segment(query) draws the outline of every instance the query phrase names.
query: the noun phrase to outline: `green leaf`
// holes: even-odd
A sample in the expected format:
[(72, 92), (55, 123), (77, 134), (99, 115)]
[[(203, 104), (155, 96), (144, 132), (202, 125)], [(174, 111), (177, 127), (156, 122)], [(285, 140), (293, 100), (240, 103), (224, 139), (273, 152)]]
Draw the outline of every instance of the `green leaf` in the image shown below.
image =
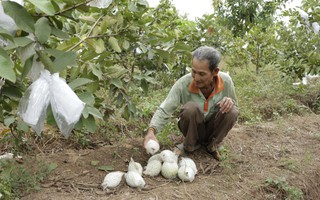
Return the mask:
[(112, 48), (113, 50), (119, 53), (121, 52), (121, 49), (118, 43), (118, 40), (114, 37), (110, 37), (108, 40), (109, 44)]
[(94, 39), (89, 39), (85, 41), (87, 42), (86, 43), (98, 54), (103, 53), (105, 50), (105, 44), (103, 40), (101, 39), (96, 40)]
[(111, 171), (115, 170), (113, 169), (115, 168), (109, 165), (109, 166), (102, 165), (104, 166), (99, 166), (98, 169), (106, 172)]
[(124, 75), (129, 73), (129, 71), (122, 66), (115, 64), (117, 65), (113, 65), (106, 68), (105, 71), (106, 75), (111, 78), (118, 78)]
[(89, 106), (86, 108), (88, 109), (88, 113), (98, 118), (102, 119), (103, 117), (103, 116), (98, 109), (97, 109), (93, 107)]
[(32, 56), (26, 60), (24, 65), (23, 70), (21, 74), (21, 80), (25, 80), (24, 79), (27, 75), (31, 69), (33, 64), (33, 60), (34, 56)]
[(27, 0), (31, 3), (46, 14), (51, 16), (55, 14), (55, 10), (53, 5), (52, 4), (50, 0)]
[(39, 58), (45, 67), (47, 69), (52, 73), (54, 73), (58, 71), (56, 68), (56, 67), (52, 61), (44, 52), (40, 51), (36, 51), (37, 54)]
[(63, 70), (65, 67), (70, 66), (76, 65), (76, 56), (77, 56), (75, 52), (64, 52), (66, 53), (62, 54), (58, 57), (56, 57), (56, 59), (54, 61), (55, 66), (57, 66), (57, 69), (59, 72)]
[[(0, 105), (2, 104), (2, 106), (0, 106), (1, 111), (0, 111), (2, 115), (3, 118), (3, 111), (11, 112), (13, 110), (13, 106), (9, 104), (5, 101), (2, 101)], [(4, 93), (3, 90), (2, 93)], [(2, 120), (3, 122), (3, 119)]]
[(19, 37), (17, 38), (13, 38), (13, 42), (10, 42), (8, 46), (5, 47), (5, 50), (16, 49), (14, 48), (20, 47), (24, 47), (33, 42), (30, 38), (23, 37)]
[(136, 12), (138, 9), (135, 3), (136, 2), (129, 2), (129, 3), (128, 7), (129, 11), (134, 12)]
[(3, 121), (4, 119), (4, 110), (2, 106), (1, 105), (0, 103), (0, 121)]
[(91, 115), (89, 115), (87, 119), (83, 120), (84, 127), (90, 132), (93, 133), (95, 132), (97, 128), (94, 117)]
[(3, 88), (2, 89), (1, 91), (2, 95), (9, 97), (11, 100), (15, 100), (17, 101), (21, 99), (22, 95), (22, 93), (21, 88), (19, 88), (13, 85), (9, 85), (11, 86)]
[(4, 119), (4, 125), (8, 127), (13, 123), (14, 123), (15, 119), (12, 115), (11, 117), (8, 117)]
[(34, 20), (30, 14), (26, 11), (24, 7), (17, 3), (12, 1), (2, 1), (3, 8), (5, 13), (11, 17), (15, 22), (18, 27), (23, 30), (30, 33), (30, 32), (34, 32), (35, 29), (34, 24)]
[(86, 103), (87, 106), (85, 107), (88, 107), (88, 105), (93, 105), (95, 102), (95, 98), (93, 94), (89, 92), (86, 92), (78, 94), (78, 97), (85, 103)]
[(82, 55), (80, 55), (82, 60), (85, 61), (91, 60), (96, 57), (97, 57), (98, 54), (94, 51), (90, 50), (89, 51), (85, 51)]
[(82, 116), (85, 118), (83, 119), (82, 120), (83, 123), (89, 116), (88, 107), (87, 109), (88, 106), (85, 106), (84, 110), (83, 108)]
[(4, 30), (1, 26), (0, 29), (0, 34), (2, 37), (10, 40), (13, 41), (13, 38), (10, 32), (8, 32), (5, 28)]
[(111, 80), (111, 84), (112, 84), (118, 88), (119, 88), (123, 89), (123, 85), (120, 79), (115, 78)]
[(97, 166), (98, 165), (100, 161), (94, 160), (95, 161), (91, 161), (91, 165), (93, 166)]
[(24, 65), (27, 59), (36, 54), (35, 49), (36, 43), (31, 43), (23, 47), (16, 48), (17, 54), (18, 56), (21, 60), (21, 64)]
[(130, 113), (127, 104), (124, 108), (124, 109), (122, 113), (122, 117), (127, 120), (129, 120), (130, 116)]
[(50, 163), (48, 166), (48, 172), (50, 173), (51, 172), (58, 167), (58, 164), (56, 163)]
[(191, 50), (191, 46), (186, 44), (182, 42), (179, 42), (174, 45), (174, 50), (179, 51), (184, 51), (191, 52), (192, 48)]
[(94, 81), (94, 82), (88, 84), (87, 87), (87, 91), (93, 93), (99, 89), (100, 85), (98, 81)]
[(145, 81), (144, 79), (142, 80), (140, 85), (143, 90), (143, 91), (146, 95), (148, 93), (148, 89), (149, 85), (147, 82), (148, 81)]
[(92, 16), (90, 16), (80, 15), (79, 18), (80, 19), (84, 22), (88, 22), (92, 23), (96, 22), (96, 19)]
[(14, 64), (11, 60), (9, 56), (7, 54), (5, 50), (0, 47), (0, 77), (2, 77), (9, 80), (9, 81), (14, 82), (16, 81), (16, 75), (13, 68)]
[(79, 67), (72, 67), (70, 70), (70, 74), (69, 72), (70, 75), (69, 80), (73, 80), (80, 76), (81, 73), (83, 73), (79, 70), (81, 70), (81, 66), (77, 66)]
[(72, 48), (75, 44), (79, 42), (81, 40), (77, 37), (73, 37), (67, 41), (65, 41), (62, 43), (58, 45), (56, 49), (61, 50), (67, 51), (68, 49)]
[(20, 121), (20, 119), (17, 123), (17, 129), (21, 131), (27, 132), (29, 130), (29, 126), (23, 121)]
[(100, 81), (102, 78), (102, 74), (103, 76), (102, 72), (100, 68), (100, 66), (92, 66), (92, 73), (96, 76), (97, 76)]
[(45, 51), (55, 57), (55, 58), (54, 62), (53, 62), (56, 67), (56, 72), (59, 72), (63, 70), (63, 69), (69, 65), (75, 65), (76, 63), (76, 56), (77, 56), (75, 52), (68, 52), (62, 51), (55, 49), (46, 49)]
[(126, 40), (122, 42), (124, 43), (122, 45), (123, 49), (128, 50), (130, 46), (130, 43)]
[(89, 83), (93, 82), (92, 80), (85, 78), (78, 78), (74, 80), (68, 84), (73, 91), (75, 88), (76, 88), (86, 84)]
[(57, 37), (61, 39), (68, 39), (70, 38), (69, 35), (61, 30), (54, 27), (51, 28), (51, 33)]
[(149, 7), (149, 5), (148, 1), (144, 0), (138, 0), (137, 4), (147, 7)]
[(47, 18), (43, 17), (36, 22), (35, 27), (35, 34), (37, 37), (39, 42), (42, 43), (46, 43), (51, 33), (51, 27), (49, 26), (49, 22)]

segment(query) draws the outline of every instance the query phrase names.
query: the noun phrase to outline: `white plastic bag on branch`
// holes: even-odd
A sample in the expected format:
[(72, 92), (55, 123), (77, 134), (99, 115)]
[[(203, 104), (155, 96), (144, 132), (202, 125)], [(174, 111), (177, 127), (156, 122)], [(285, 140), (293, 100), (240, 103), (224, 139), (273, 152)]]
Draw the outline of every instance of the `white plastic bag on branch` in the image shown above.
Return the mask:
[(20, 101), (19, 106), (18, 113), (23, 120), (23, 121), (32, 126), (32, 127), (39, 136), (43, 127), (46, 115), (46, 110), (48, 106), (50, 98), (49, 99), (50, 94), (49, 87), (50, 75), (49, 71), (45, 70), (41, 72), (40, 78), (31, 84)]
[(94, 7), (101, 8), (105, 8), (109, 7), (109, 6), (112, 2), (112, 0), (94, 0), (90, 2), (89, 1), (88, 5)]
[(32, 82), (33, 82), (39, 78), (39, 74), (40, 75), (42, 70), (44, 70), (44, 65), (40, 62), (38, 62), (35, 58), (33, 61), (32, 67), (29, 72), (29, 74), (28, 74)]
[(52, 74), (52, 79), (50, 85), (50, 101), (53, 114), (56, 122), (61, 132), (65, 137), (69, 137), (71, 132), (75, 125), (78, 121), (84, 108), (85, 103), (81, 101), (78, 97), (66, 83), (64, 79), (60, 78), (58, 73)]

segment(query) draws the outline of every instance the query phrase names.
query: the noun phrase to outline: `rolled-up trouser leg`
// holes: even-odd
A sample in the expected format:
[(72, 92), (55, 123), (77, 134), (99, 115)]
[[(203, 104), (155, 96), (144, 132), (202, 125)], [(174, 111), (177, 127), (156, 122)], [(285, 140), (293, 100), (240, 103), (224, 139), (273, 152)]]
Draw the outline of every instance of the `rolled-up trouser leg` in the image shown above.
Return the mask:
[(232, 106), (234, 107), (227, 113), (221, 113), (219, 110), (216, 114), (215, 112), (213, 116), (208, 122), (207, 121), (205, 126), (206, 128), (206, 135), (208, 139), (208, 143), (209, 142), (207, 146), (208, 150), (213, 151), (215, 151), (219, 145), (227, 135), (228, 133), (232, 128), (235, 124), (237, 120), (239, 112), (238, 113), (238, 109), (236, 106)]
[(195, 150), (196, 145), (200, 144), (199, 143), (199, 138), (203, 137), (199, 134), (204, 133), (205, 133), (204, 121), (204, 117), (197, 104), (193, 102), (187, 102), (183, 107), (180, 112), (178, 126), (180, 130), (184, 136), (184, 142), (183, 142), (185, 150), (191, 152)]

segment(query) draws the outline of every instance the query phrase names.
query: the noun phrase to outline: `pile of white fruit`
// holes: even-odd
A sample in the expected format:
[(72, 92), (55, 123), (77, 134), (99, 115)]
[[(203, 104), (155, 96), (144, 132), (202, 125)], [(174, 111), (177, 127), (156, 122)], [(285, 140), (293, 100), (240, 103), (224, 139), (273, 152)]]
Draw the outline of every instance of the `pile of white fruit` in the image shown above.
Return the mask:
[(197, 168), (195, 162), (191, 158), (183, 157), (179, 157), (179, 153), (175, 151), (168, 150), (164, 150), (157, 154), (160, 148), (158, 143), (152, 140), (147, 144), (147, 153), (152, 155), (148, 160), (147, 165), (143, 168), (141, 164), (134, 161), (132, 157), (129, 163), (127, 172), (117, 171), (111, 172), (106, 175), (101, 185), (104, 190), (116, 188), (121, 182), (124, 175), (125, 181), (130, 187), (137, 188), (145, 188), (146, 184), (143, 176), (147, 176), (154, 177), (160, 174), (167, 179), (173, 179), (177, 177), (185, 182), (192, 182), (197, 174)]

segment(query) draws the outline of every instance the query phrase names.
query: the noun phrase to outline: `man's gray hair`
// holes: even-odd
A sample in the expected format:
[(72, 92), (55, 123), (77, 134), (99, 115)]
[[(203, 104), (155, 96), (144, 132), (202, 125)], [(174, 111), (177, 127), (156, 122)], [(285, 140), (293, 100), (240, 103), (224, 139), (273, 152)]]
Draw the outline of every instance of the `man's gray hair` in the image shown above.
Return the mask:
[(209, 65), (209, 69), (212, 71), (216, 68), (221, 60), (221, 53), (216, 49), (212, 47), (207, 46), (203, 46), (198, 48), (192, 53), (192, 59), (196, 58), (197, 59), (201, 61), (206, 60), (208, 61)]

